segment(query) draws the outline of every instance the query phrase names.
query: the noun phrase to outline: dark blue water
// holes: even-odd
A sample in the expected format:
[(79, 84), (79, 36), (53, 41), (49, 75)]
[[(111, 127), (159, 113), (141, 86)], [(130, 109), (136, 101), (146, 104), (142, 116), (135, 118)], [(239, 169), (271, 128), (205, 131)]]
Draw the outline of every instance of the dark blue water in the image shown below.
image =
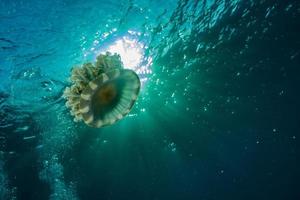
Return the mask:
[[(204, 200), (233, 199), (299, 199), (299, 164), (300, 100), (299, 96), (300, 38), (300, 2), (296, 0), (283, 1), (261, 0), (163, 0), (121, 0), (117, 1), (109, 0), (27, 0), (0, 0), (0, 200), (22, 199), (27, 200), (104, 199), (108, 200), (131, 199), (159, 200), (172, 199)], [(98, 54), (107, 51), (120, 53), (125, 67), (136, 71), (142, 82), (141, 92), (136, 103), (128, 116), (115, 124), (99, 129), (91, 128), (80, 122), (74, 122), (62, 96), (63, 90), (71, 84), (68, 80), (72, 66), (94, 61)]]

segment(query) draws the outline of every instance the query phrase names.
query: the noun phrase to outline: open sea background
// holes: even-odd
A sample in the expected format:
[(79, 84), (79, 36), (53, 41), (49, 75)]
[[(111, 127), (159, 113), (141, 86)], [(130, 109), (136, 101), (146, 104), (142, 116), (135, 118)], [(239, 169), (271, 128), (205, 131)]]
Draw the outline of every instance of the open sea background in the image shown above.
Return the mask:
[[(216, 200), (223, 199), (238, 200), (244, 199), (300, 200), (300, 163), (299, 159), (300, 121), (299, 75), (300, 69), (300, 0), (115, 0), (0, 0), (0, 200), (125, 200), (129, 199), (150, 200)], [(143, 45), (142, 59), (150, 61), (149, 70), (139, 76), (145, 80), (139, 98), (129, 116), (114, 125), (99, 129), (89, 128), (85, 124), (74, 122), (61, 95), (67, 85), (72, 66), (95, 60), (99, 50), (125, 36), (134, 39)]]

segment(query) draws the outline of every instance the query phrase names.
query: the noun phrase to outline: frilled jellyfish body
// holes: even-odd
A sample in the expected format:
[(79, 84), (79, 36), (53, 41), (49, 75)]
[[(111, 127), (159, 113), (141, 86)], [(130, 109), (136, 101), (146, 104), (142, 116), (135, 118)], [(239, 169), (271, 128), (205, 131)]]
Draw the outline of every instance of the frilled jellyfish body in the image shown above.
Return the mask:
[(129, 113), (138, 96), (140, 88), (140, 81), (138, 75), (133, 71), (128, 69), (124, 69), (119, 55), (116, 54), (112, 55), (107, 53), (105, 54), (100, 54), (97, 58), (95, 65), (91, 63), (84, 64), (82, 67), (74, 67), (72, 70), (71, 80), (72, 86), (65, 89), (63, 97), (67, 100), (66, 106), (70, 108), (75, 121), (79, 121), (83, 120), (86, 124), (92, 127), (100, 127), (112, 124), (121, 119)]

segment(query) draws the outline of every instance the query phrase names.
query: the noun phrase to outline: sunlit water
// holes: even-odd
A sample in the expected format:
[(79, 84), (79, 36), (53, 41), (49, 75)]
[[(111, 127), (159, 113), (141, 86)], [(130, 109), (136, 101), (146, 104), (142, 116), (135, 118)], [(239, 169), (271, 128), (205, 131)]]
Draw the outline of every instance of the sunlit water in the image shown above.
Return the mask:
[[(154, 200), (177, 199), (299, 199), (298, 183), (299, 175), (299, 103), (300, 1), (242, 0), (178, 0), (117, 0), (59, 0), (43, 1), (0, 0), (0, 199), (42, 199), (111, 199), (144, 199)], [(142, 82), (141, 94), (129, 115), (112, 126), (99, 129), (90, 128), (82, 123), (75, 123), (66, 108), (62, 93), (68, 83), (71, 67), (90, 61), (94, 62), (98, 54), (107, 51), (120, 54), (125, 67), (136, 71)]]

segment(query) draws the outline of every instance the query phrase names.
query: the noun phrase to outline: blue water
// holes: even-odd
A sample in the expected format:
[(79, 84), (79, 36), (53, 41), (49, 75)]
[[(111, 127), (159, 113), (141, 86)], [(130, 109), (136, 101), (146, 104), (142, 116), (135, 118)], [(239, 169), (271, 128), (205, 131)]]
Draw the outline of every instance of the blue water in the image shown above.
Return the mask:
[[(0, 200), (21, 199), (29, 200), (102, 199), (112, 200), (127, 199), (163, 200), (168, 199), (210, 200), (225, 199), (299, 199), (299, 140), (300, 122), (299, 118), (300, 14), (300, 2), (296, 0), (283, 1), (261, 0), (140, 0), (50, 0), (0, 0)], [(104, 51), (115, 48), (118, 41), (126, 42), (127, 51), (137, 48), (139, 52), (122, 57), (125, 67), (135, 70), (142, 81), (142, 88), (137, 101), (129, 115), (120, 121), (108, 127), (97, 129), (88, 127), (83, 122), (75, 123), (61, 95), (68, 85), (72, 67), (88, 62), (94, 62), (97, 55)], [(140, 56), (140, 61), (134, 68), (131, 63)]]

